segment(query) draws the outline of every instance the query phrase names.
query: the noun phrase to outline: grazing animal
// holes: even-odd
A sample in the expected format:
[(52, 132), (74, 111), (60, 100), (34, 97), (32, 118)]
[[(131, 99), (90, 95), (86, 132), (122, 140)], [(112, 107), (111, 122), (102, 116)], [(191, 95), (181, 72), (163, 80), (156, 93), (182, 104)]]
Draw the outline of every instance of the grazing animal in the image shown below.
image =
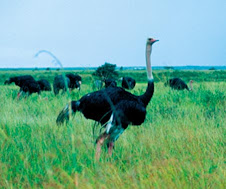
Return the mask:
[(46, 80), (45, 79), (41, 79), (37, 81), (40, 87), (40, 90), (43, 91), (51, 91), (51, 87), (50, 83)]
[(79, 74), (74, 74), (70, 73), (65, 75), (67, 76), (65, 77), (68, 77), (70, 81), (69, 84), (69, 89), (74, 90), (72, 89), (78, 88), (80, 90), (81, 83), (82, 79), (81, 76), (77, 75)]
[(116, 87), (117, 85), (116, 81), (114, 79), (110, 78), (109, 79), (105, 79), (104, 83), (105, 81), (105, 88), (110, 87)]
[(54, 93), (56, 96), (62, 88), (63, 92), (64, 92), (66, 91), (68, 86), (70, 82), (69, 78), (65, 76), (61, 75), (57, 75), (59, 76), (55, 76), (53, 83), (53, 87)]
[(173, 79), (169, 79), (165, 84), (165, 86), (169, 85), (172, 89), (179, 90), (183, 90), (185, 89), (189, 91), (193, 90), (192, 84), (193, 82), (193, 80), (190, 80), (190, 87), (189, 89), (187, 85), (182, 79), (178, 78), (171, 78)]
[(132, 89), (135, 87), (136, 83), (135, 79), (134, 79), (130, 77), (123, 77), (121, 78), (122, 82), (122, 86), (123, 88), (131, 90)]
[(80, 76), (78, 75), (69, 73), (64, 76), (63, 75), (59, 75), (54, 78), (53, 86), (54, 94), (57, 95), (61, 89), (62, 89), (64, 93), (67, 89), (68, 87), (70, 91), (74, 89), (75, 88), (76, 88), (80, 89), (81, 81), (82, 80)]
[(10, 84), (14, 82), (15, 84), (16, 85), (20, 87), (20, 89), (17, 95), (18, 100), (22, 94), (27, 94), (28, 96), (32, 94), (32, 93), (36, 93), (40, 94), (41, 92), (40, 86), (39, 85), (37, 81), (30, 75), (22, 75), (24, 76), (19, 76), (11, 77), (3, 83), (6, 84)]
[(147, 70), (148, 84), (145, 93), (139, 96), (134, 95), (120, 87), (108, 87), (104, 89), (94, 92), (87, 94), (77, 101), (73, 101), (66, 106), (59, 114), (56, 120), (57, 124), (61, 124), (65, 121), (69, 119), (70, 111), (73, 115), (77, 111), (81, 112), (85, 117), (85, 118), (94, 120), (100, 123), (104, 128), (105, 126), (105, 131), (97, 138), (96, 143), (97, 144), (96, 151), (96, 159), (99, 159), (101, 151), (101, 147), (106, 139), (107, 140), (108, 150), (109, 155), (111, 156), (114, 143), (123, 132), (127, 128), (129, 124), (134, 125), (140, 125), (144, 122), (146, 115), (146, 108), (152, 97), (154, 92), (154, 82), (153, 78), (150, 58), (152, 46), (157, 40), (149, 38), (146, 44), (146, 64)]

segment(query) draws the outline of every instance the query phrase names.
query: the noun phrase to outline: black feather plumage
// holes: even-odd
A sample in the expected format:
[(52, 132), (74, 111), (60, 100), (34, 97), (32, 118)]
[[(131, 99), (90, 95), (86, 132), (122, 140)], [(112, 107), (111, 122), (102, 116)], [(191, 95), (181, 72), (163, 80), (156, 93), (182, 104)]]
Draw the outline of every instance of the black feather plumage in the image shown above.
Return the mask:
[(39, 85), (37, 81), (30, 75), (22, 75), (24, 76), (20, 76), (10, 77), (7, 81), (6, 79), (5, 84), (7, 84), (16, 83), (14, 84), (20, 87), (20, 93), (27, 93), (29, 95), (33, 93), (37, 93), (40, 94), (41, 90)]
[(123, 88), (131, 90), (132, 89), (135, 87), (136, 83), (135, 79), (134, 79), (131, 77), (123, 77), (122, 80), (122, 86)]
[(116, 87), (117, 85), (116, 81), (114, 80), (116, 79), (109, 78), (107, 80), (106, 78), (104, 82), (105, 84), (105, 88), (110, 87)]
[(179, 90), (185, 90), (183, 89), (189, 90), (188, 86), (187, 85), (182, 79), (178, 78), (171, 78), (173, 79), (169, 79), (165, 84), (165, 85), (169, 85), (172, 89)]
[(62, 90), (63, 90), (64, 93), (68, 87), (71, 91), (72, 90), (76, 88), (79, 88), (80, 90), (80, 84), (82, 79), (81, 76), (80, 76), (76, 74), (69, 73), (64, 76), (63, 75), (59, 75), (54, 78), (53, 86), (54, 94), (57, 95), (61, 89)]
[(51, 91), (51, 87), (50, 83), (46, 80), (45, 79), (41, 79), (37, 81), (40, 87), (40, 90), (43, 91)]

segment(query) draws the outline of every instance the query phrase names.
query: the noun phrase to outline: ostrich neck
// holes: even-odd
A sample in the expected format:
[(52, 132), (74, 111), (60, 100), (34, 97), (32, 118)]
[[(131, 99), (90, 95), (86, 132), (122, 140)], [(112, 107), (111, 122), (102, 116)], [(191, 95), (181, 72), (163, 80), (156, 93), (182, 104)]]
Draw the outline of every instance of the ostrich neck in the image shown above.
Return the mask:
[(151, 99), (153, 95), (154, 91), (154, 82), (152, 73), (151, 60), (151, 56), (150, 58), (151, 52), (151, 45), (147, 44), (146, 49), (146, 66), (148, 82), (148, 85), (144, 94), (140, 96), (141, 101), (143, 102), (145, 106), (147, 106)]
[(151, 80), (153, 80), (152, 70), (151, 63), (151, 56), (150, 58), (152, 49), (150, 44), (147, 44), (146, 49), (146, 63), (147, 75), (148, 81)]

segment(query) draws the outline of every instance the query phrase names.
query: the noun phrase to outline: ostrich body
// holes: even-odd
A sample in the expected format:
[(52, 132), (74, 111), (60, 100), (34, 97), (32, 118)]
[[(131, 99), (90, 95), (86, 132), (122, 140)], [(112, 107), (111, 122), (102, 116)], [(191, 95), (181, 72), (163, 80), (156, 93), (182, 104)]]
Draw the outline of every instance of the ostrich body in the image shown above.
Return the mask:
[(116, 81), (114, 79), (110, 78), (109, 79), (105, 79), (104, 83), (105, 81), (105, 88), (110, 87), (116, 87), (117, 85)]
[(130, 77), (123, 77), (122, 80), (122, 86), (123, 88), (131, 90), (132, 89), (135, 87), (136, 83), (135, 79), (134, 79)]
[(172, 89), (178, 90), (182, 90), (187, 89), (185, 90), (191, 91), (193, 89), (192, 86), (193, 80), (190, 80), (190, 87), (189, 89), (187, 85), (182, 79), (178, 78), (173, 78), (169, 80), (165, 83), (165, 85), (169, 85)]
[(65, 92), (70, 82), (69, 78), (65, 76), (65, 77), (62, 75), (57, 75), (59, 76), (55, 76), (53, 83), (53, 86), (54, 94), (57, 95), (61, 89)]
[(21, 95), (21, 94), (25, 93), (29, 95), (33, 94), (31, 93), (36, 93), (40, 94), (41, 90), (39, 85), (38, 83), (32, 76), (28, 75), (24, 75), (22, 76), (10, 77), (9, 79), (5, 81), (5, 84), (10, 84), (14, 82), (15, 84), (16, 85), (20, 87), (20, 91), (18, 93), (17, 98), (19, 99)]
[(61, 89), (65, 92), (69, 87), (70, 91), (74, 89), (75, 88), (79, 88), (80, 90), (81, 81), (81, 77), (78, 75), (73, 74), (69, 73), (64, 76), (63, 75), (59, 75), (54, 78), (53, 87), (55, 96), (56, 95), (57, 95)]
[(40, 90), (43, 91), (51, 91), (51, 87), (50, 83), (46, 80), (45, 79), (41, 79), (37, 81), (40, 87)]
[(3, 83), (6, 85), (7, 84), (8, 85), (12, 83), (16, 83), (14, 84), (18, 86), (21, 85), (22, 85), (22, 83), (26, 80), (33, 80), (34, 78), (30, 75), (22, 75), (24, 76), (19, 76), (11, 77)]
[(154, 83), (152, 73), (150, 58), (152, 48), (152, 44), (159, 40), (148, 38), (146, 46), (146, 61), (148, 80), (148, 84), (145, 92), (143, 95), (137, 96), (130, 93), (119, 87), (108, 87), (99, 91), (93, 92), (86, 95), (77, 101), (73, 101), (62, 110), (58, 116), (57, 123), (60, 124), (69, 119), (69, 110), (71, 105), (72, 114), (79, 110), (87, 119), (94, 120), (105, 126), (105, 131), (98, 137), (96, 141), (97, 145), (96, 158), (99, 159), (101, 148), (105, 140), (107, 140), (109, 156), (110, 154), (111, 156), (114, 143), (123, 132), (127, 128), (129, 124), (134, 125), (140, 125), (144, 122), (146, 115), (146, 108), (152, 97), (154, 92)]
[(81, 76), (80, 76), (76, 74), (68, 73), (70, 74), (66, 74), (66, 77), (68, 77), (70, 81), (69, 84), (69, 86), (68, 87), (72, 90), (76, 88), (80, 89), (81, 82), (82, 80)]

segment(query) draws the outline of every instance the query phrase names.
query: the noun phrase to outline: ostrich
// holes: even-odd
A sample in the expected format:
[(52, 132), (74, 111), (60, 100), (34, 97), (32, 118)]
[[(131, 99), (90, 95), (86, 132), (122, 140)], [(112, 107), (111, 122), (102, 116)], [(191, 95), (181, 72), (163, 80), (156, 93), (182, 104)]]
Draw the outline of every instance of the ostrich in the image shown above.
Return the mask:
[(59, 76), (55, 76), (53, 83), (53, 86), (54, 94), (57, 95), (61, 89), (65, 92), (70, 82), (69, 78), (65, 76), (61, 75), (57, 75)]
[(158, 41), (152, 38), (148, 38), (146, 45), (146, 64), (147, 70), (148, 84), (145, 93), (139, 96), (134, 95), (120, 87), (108, 87), (104, 89), (87, 94), (77, 101), (73, 101), (67, 105), (59, 114), (56, 120), (57, 124), (61, 124), (68, 120), (70, 113), (75, 114), (76, 111), (80, 111), (84, 116), (85, 118), (94, 120), (100, 123), (105, 129), (103, 133), (97, 138), (96, 143), (96, 159), (99, 159), (101, 151), (101, 147), (106, 139), (107, 141), (108, 151), (109, 155), (112, 155), (112, 150), (115, 142), (128, 126), (129, 124), (134, 125), (140, 125), (144, 122), (146, 115), (146, 108), (152, 97), (154, 92), (154, 82), (152, 72), (150, 57), (152, 49), (153, 44)]
[(28, 96), (32, 94), (32, 93), (36, 93), (40, 94), (41, 92), (40, 86), (39, 85), (37, 81), (30, 75), (24, 75), (22, 76), (10, 77), (9, 79), (4, 82), (4, 84), (10, 84), (14, 82), (15, 84), (16, 85), (20, 87), (20, 89), (17, 95), (17, 99), (19, 99), (22, 94), (24, 93), (28, 94)]
[(105, 81), (105, 88), (110, 87), (116, 87), (117, 85), (116, 81), (114, 79), (110, 78), (109, 79), (105, 79), (104, 83)]
[(169, 80), (165, 83), (165, 86), (169, 85), (172, 89), (179, 90), (183, 90), (185, 89), (189, 91), (192, 91), (193, 89), (192, 85), (193, 81), (194, 80), (190, 80), (190, 87), (189, 89), (187, 85), (182, 79), (178, 78), (173, 78)]
[(70, 81), (69, 86), (68, 85), (69, 89), (74, 90), (72, 89), (76, 88), (80, 90), (80, 85), (81, 87), (82, 80), (81, 76), (77, 75), (79, 74), (74, 74), (70, 73), (65, 75), (67, 76), (65, 77), (68, 77)]
[(43, 91), (51, 91), (51, 87), (50, 83), (46, 80), (45, 79), (41, 79), (37, 81), (40, 87), (40, 90)]
[(68, 73), (70, 74), (66, 74), (66, 76), (60, 75), (56, 76), (54, 79), (53, 86), (54, 94), (57, 95), (61, 89), (65, 92), (68, 87), (70, 91), (74, 89), (75, 88), (76, 88), (80, 89), (81, 81), (82, 80), (80, 76), (79, 75)]
[(130, 77), (123, 77), (120, 79), (122, 82), (122, 86), (123, 88), (131, 90), (132, 89), (135, 87), (136, 83), (135, 79), (134, 79)]

